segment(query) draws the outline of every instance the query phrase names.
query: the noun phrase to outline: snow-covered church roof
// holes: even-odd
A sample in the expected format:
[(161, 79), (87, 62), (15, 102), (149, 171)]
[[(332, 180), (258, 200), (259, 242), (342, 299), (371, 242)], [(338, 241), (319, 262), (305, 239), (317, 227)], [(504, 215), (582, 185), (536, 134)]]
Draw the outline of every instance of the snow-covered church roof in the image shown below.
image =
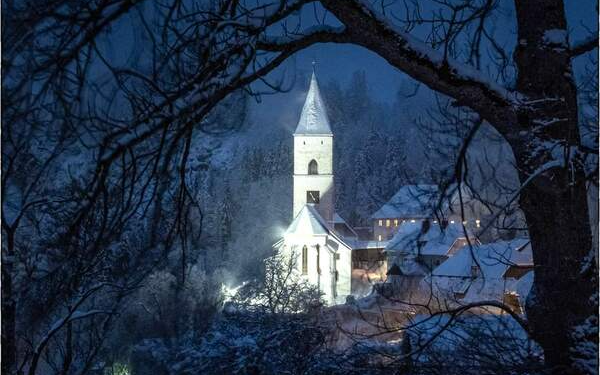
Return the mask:
[(301, 238), (313, 236), (327, 235), (329, 239), (333, 239), (347, 248), (352, 249), (352, 242), (345, 239), (331, 228), (328, 225), (326, 221), (319, 213), (313, 204), (305, 204), (284, 233), (284, 237), (292, 236), (293, 237), (301, 237)]
[(329, 233), (325, 220), (322, 217), (316, 210), (314, 206), (306, 204), (294, 219), (284, 234), (309, 235), (324, 235)]
[(315, 74), (313, 72), (310, 83), (310, 85), (297, 127), (294, 133), (296, 135), (330, 135), (332, 134), (325, 106), (321, 96)]

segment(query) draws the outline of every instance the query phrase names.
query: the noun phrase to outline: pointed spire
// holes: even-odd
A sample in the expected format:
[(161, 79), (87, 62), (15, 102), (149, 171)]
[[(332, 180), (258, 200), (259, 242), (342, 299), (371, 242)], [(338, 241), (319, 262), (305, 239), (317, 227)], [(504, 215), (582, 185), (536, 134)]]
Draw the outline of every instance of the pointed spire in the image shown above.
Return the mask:
[(306, 98), (298, 124), (294, 134), (325, 135), (330, 135), (332, 134), (325, 106), (320, 93), (314, 69), (314, 62), (313, 65), (313, 71), (308, 92)]

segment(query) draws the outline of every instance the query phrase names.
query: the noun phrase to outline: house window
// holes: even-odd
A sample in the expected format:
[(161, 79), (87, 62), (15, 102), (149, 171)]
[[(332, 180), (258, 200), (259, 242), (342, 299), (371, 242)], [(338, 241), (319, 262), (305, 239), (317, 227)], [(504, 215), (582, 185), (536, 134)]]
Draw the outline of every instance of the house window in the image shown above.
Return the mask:
[(378, 235), (378, 241), (382, 241), (382, 236), (380, 235)]
[(311, 203), (318, 204), (320, 200), (320, 198), (319, 191), (307, 191), (307, 203)]
[(479, 228), (480, 228), (481, 221), (478, 219), (474, 222), (476, 222), (476, 227)]
[(308, 250), (306, 245), (304, 245), (302, 249), (302, 274), (305, 275), (308, 273)]
[(380, 225), (378, 226), (383, 226), (383, 221), (381, 218), (378, 223)]
[(394, 226), (397, 227), (398, 225), (398, 221), (399, 223), (398, 219), (394, 219)]
[(318, 165), (316, 161), (314, 159), (310, 161), (308, 167), (308, 174), (311, 175), (317, 175), (318, 173)]
[(386, 227), (390, 227), (391, 222), (390, 219), (386, 219)]

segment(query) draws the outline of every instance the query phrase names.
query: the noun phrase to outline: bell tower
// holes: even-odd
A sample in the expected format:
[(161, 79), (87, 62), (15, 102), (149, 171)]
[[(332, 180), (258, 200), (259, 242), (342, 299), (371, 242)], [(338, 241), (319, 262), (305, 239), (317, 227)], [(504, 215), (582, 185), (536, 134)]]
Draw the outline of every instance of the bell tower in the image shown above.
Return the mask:
[(297, 127), (293, 135), (294, 139), (293, 216), (296, 217), (306, 203), (313, 205), (329, 225), (332, 221), (334, 214), (333, 147), (333, 138), (325, 106), (321, 97), (316, 77), (313, 71), (308, 92)]

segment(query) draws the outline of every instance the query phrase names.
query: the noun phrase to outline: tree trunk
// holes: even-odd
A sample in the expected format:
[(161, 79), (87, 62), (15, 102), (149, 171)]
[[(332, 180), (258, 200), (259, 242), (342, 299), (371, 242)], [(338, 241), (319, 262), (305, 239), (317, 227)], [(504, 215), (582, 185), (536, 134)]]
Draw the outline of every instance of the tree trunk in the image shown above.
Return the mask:
[[(533, 337), (543, 348), (546, 362), (556, 374), (580, 374), (595, 371), (592, 367), (585, 368), (585, 359), (589, 364), (595, 360), (598, 338), (594, 331), (598, 321), (596, 268), (592, 250), (591, 228), (588, 215), (586, 181), (582, 159), (579, 153), (581, 143), (578, 126), (577, 92), (573, 80), (567, 41), (567, 27), (562, 0), (515, 0), (518, 22), (518, 46), (514, 54), (518, 69), (517, 89), (526, 95), (531, 104), (523, 109), (518, 116), (519, 127), (514, 134), (508, 137), (516, 156), (521, 181), (525, 186), (520, 197), (520, 205), (525, 214), (533, 251), (535, 270), (534, 286), (527, 305), (527, 313)], [(591, 351), (585, 352), (586, 345)]]
[(5, 242), (2, 251), (1, 282), (2, 306), (1, 311), (2, 315), (1, 334), (1, 345), (2, 349), (1, 362), (1, 371), (2, 375), (11, 375), (15, 373), (16, 369), (16, 304), (13, 295), (12, 275), (13, 271), (14, 255), (14, 232), (11, 230), (5, 230)]
[[(534, 180), (522, 193), (520, 203), (527, 219), (532, 246), (534, 250), (535, 278), (534, 287), (527, 305), (527, 313), (533, 337), (543, 348), (546, 363), (561, 374), (574, 373), (586, 373), (574, 370), (573, 358), (585, 357), (585, 353), (577, 353), (578, 341), (583, 340), (591, 341), (597, 346), (597, 338), (592, 331), (597, 323), (597, 308), (594, 298), (597, 294), (597, 282), (595, 278), (595, 263), (593, 259), (585, 259), (590, 254), (591, 244), (590, 228), (587, 214), (585, 185), (581, 182), (572, 188), (563, 182), (568, 171), (561, 169)], [(584, 337), (576, 335), (577, 325), (588, 331)], [(596, 354), (592, 352), (589, 360), (593, 360)]]

